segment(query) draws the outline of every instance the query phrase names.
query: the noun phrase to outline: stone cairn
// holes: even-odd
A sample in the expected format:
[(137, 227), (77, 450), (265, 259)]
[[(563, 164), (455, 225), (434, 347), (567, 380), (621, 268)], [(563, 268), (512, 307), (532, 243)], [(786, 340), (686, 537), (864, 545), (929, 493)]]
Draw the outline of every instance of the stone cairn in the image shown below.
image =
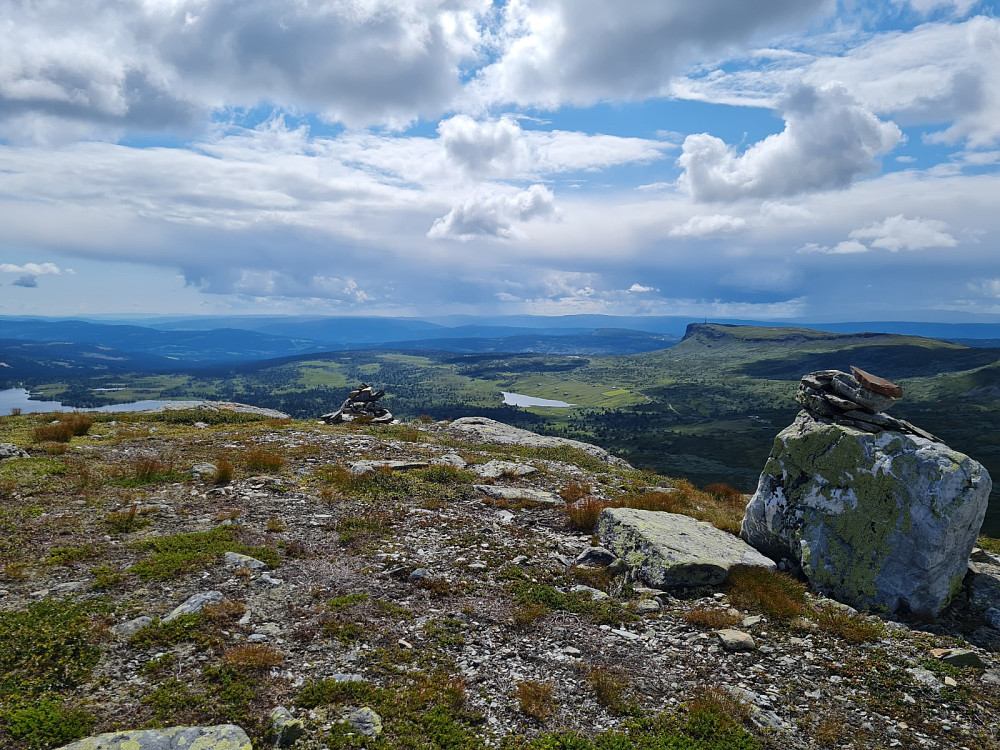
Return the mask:
[(796, 397), (797, 402), (813, 417), (857, 428), (870, 433), (877, 433), (887, 430), (896, 431), (921, 437), (937, 442), (942, 442), (938, 438), (906, 421), (883, 414), (904, 394), (902, 387), (851, 365), (851, 374), (836, 370), (822, 370), (803, 375)]
[(358, 387), (350, 392), (348, 397), (343, 404), (337, 411), (321, 416), (322, 420), (329, 424), (352, 422), (358, 420), (378, 424), (386, 424), (392, 422), (393, 416), (390, 412), (379, 404), (379, 400), (385, 395), (383, 390), (374, 391), (368, 384), (361, 383)]

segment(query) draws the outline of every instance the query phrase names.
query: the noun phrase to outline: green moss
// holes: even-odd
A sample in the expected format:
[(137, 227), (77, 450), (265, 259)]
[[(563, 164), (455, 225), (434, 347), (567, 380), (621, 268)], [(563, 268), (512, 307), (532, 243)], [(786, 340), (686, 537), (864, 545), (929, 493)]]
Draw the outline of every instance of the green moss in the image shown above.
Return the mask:
[(281, 563), (279, 553), (270, 546), (253, 546), (242, 543), (239, 539), (239, 533), (233, 526), (222, 526), (207, 532), (198, 532), (161, 537), (134, 543), (130, 546), (137, 550), (154, 552), (152, 556), (131, 566), (128, 571), (144, 580), (167, 579), (202, 568), (216, 560), (226, 552), (233, 552), (250, 556), (260, 560), (272, 568)]
[(7, 735), (17, 742), (17, 747), (29, 750), (43, 750), (64, 745), (87, 736), (93, 728), (96, 719), (88, 711), (78, 708), (68, 708), (58, 701), (47, 698), (39, 699), (34, 705), (22, 707), (0, 713), (0, 723)]
[(97, 557), (101, 554), (99, 550), (89, 543), (84, 545), (74, 547), (70, 546), (53, 548), (45, 560), (45, 564), (50, 565), (63, 565), (72, 563)]

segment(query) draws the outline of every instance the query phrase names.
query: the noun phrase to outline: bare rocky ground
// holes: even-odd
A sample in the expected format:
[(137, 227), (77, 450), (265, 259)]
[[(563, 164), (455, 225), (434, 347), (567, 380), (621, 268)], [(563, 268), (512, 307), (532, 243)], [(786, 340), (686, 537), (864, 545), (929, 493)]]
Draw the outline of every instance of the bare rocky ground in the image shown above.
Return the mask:
[[(936, 622), (885, 623), (806, 593), (801, 610), (785, 613), (731, 588), (651, 592), (618, 568), (573, 565), (575, 557), (600, 541), (569, 521), (586, 527), (582, 506), (654, 496), (712, 519), (734, 513), (710, 494), (567, 447), (500, 445), (440, 423), (359, 427), (283, 420), (199, 423), (198, 414), (108, 416), (66, 443), (35, 441), (35, 429), (56, 419), (55, 415), (0, 417), (0, 437), (31, 454), (0, 461), (0, 563), (0, 748), (54, 747), (87, 734), (115, 729), (232, 722), (246, 729), (257, 747), (268, 747), (271, 710), (286, 705), (306, 730), (295, 747), (447, 748), (508, 747), (567, 748), (999, 748), (1000, 636), (959, 604)], [(162, 620), (192, 595), (219, 591), (222, 601), (164, 624)], [(372, 739), (345, 718), (363, 706), (380, 714), (383, 732)], [(405, 461), (414, 467), (351, 474), (353, 461)], [(747, 650), (730, 650), (716, 631), (730, 628), (750, 635)], [(130, 636), (111, 630), (142, 615), (155, 620)], [(226, 550), (267, 562), (264, 570), (225, 560)], [(610, 594), (602, 601), (571, 588), (582, 584)], [(190, 469), (203, 461), (216, 467), (199, 478)], [(506, 488), (535, 491), (527, 500)]]

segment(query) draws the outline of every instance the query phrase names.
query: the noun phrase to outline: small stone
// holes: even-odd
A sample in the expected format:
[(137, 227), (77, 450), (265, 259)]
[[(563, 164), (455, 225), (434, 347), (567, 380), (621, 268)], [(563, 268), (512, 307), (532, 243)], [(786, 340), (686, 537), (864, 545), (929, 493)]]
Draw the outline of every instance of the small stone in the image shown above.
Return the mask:
[(207, 462), (200, 462), (195, 464), (191, 467), (190, 472), (195, 478), (210, 478), (215, 476), (217, 472), (217, 465)]
[(459, 455), (454, 453), (450, 453), (430, 460), (431, 465), (438, 465), (451, 466), (457, 469), (464, 469), (467, 465), (466, 461)]
[(563, 647), (562, 651), (565, 655), (573, 657), (578, 657), (582, 655), (581, 650), (571, 646)]
[(412, 650), (414, 648), (411, 643), (404, 639), (400, 639), (397, 641), (397, 645), (408, 650)]
[(282, 748), (288, 747), (295, 743), (305, 732), (305, 728), (301, 719), (296, 719), (285, 706), (278, 706), (271, 711), (270, 718), (276, 746)]
[(609, 550), (603, 547), (597, 546), (587, 548), (578, 555), (575, 560), (577, 565), (590, 566), (608, 567), (618, 560), (617, 556)]
[(993, 668), (985, 671), (982, 676), (982, 681), (988, 684), (1000, 686), (1000, 668)]
[(755, 615), (749, 616), (743, 618), (741, 622), (742, 627), (749, 628), (754, 626), (760, 623), (764, 619), (760, 616)]
[(261, 570), (267, 568), (267, 564), (259, 560), (249, 556), (233, 552), (226, 552), (224, 555), (224, 562), (227, 567), (234, 568), (242, 568), (250, 570)]
[(253, 581), (253, 585), (259, 587), (274, 586), (278, 586), (282, 584), (283, 580), (271, 576), (267, 573), (264, 573)]
[(484, 464), (473, 466), (472, 470), (477, 474), (485, 479), (497, 479), (501, 477), (523, 477), (538, 472), (535, 467), (524, 464), (509, 461), (495, 460), (491, 460)]
[(483, 563), (473, 563), (467, 566), (469, 571), (478, 572), (488, 570), (488, 566)]
[[(931, 653), (945, 663), (958, 667), (967, 667), (984, 668), (986, 665), (978, 654), (971, 650), (959, 648), (951, 649), (936, 649)], [(944, 651), (939, 656), (936, 652)]]
[(197, 594), (191, 596), (164, 618), (162, 620), (163, 623), (167, 623), (185, 614), (194, 614), (200, 612), (206, 605), (221, 602), (225, 596), (219, 591), (214, 590)]
[(581, 585), (575, 585), (570, 588), (570, 592), (575, 593), (585, 593), (589, 595), (592, 601), (597, 601), (609, 599), (609, 595), (605, 592), (595, 588), (580, 584)]
[(431, 572), (426, 568), (421, 567), (414, 570), (409, 574), (408, 579), (413, 582), (420, 581), (431, 577)]
[(110, 628), (109, 631), (116, 636), (127, 638), (136, 632), (149, 625), (153, 622), (153, 618), (146, 616), (141, 616), (128, 621), (120, 623)]
[(956, 687), (958, 684), (956, 680), (949, 676), (945, 676), (943, 679), (944, 685), (951, 687)]
[(902, 387), (878, 376), (873, 375), (852, 365), (850, 368), (854, 376), (864, 388), (884, 396), (896, 399), (901, 398), (903, 394)]
[(246, 640), (250, 643), (262, 643), (268, 641), (268, 636), (263, 633), (255, 633), (250, 635)]
[(347, 715), (346, 720), (354, 729), (368, 737), (374, 737), (380, 735), (383, 729), (381, 717), (374, 711), (371, 708), (365, 707), (356, 710)]
[(210, 426), (208, 424), (204, 422), (199, 421), (192, 424), (197, 429), (202, 430), (206, 429)]
[(926, 687), (939, 691), (941, 686), (936, 677), (930, 670), (922, 667), (914, 667), (905, 670), (911, 675), (915, 682)]
[(651, 614), (659, 612), (663, 609), (661, 605), (656, 599), (644, 599), (637, 602), (635, 606), (635, 609), (638, 614)]
[(756, 649), (756, 644), (752, 636), (742, 631), (733, 629), (722, 629), (715, 632), (724, 648), (730, 651), (747, 651)]

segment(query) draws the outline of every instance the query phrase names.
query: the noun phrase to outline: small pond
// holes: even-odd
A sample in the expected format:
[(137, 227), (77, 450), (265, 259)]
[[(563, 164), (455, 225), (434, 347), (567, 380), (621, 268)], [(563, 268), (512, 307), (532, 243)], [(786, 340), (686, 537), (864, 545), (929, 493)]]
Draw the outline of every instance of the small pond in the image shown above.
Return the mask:
[(571, 407), (575, 405), (573, 404), (558, 400), (544, 399), (511, 392), (502, 392), (503, 398), (503, 404), (524, 407), (534, 406), (543, 407)]

